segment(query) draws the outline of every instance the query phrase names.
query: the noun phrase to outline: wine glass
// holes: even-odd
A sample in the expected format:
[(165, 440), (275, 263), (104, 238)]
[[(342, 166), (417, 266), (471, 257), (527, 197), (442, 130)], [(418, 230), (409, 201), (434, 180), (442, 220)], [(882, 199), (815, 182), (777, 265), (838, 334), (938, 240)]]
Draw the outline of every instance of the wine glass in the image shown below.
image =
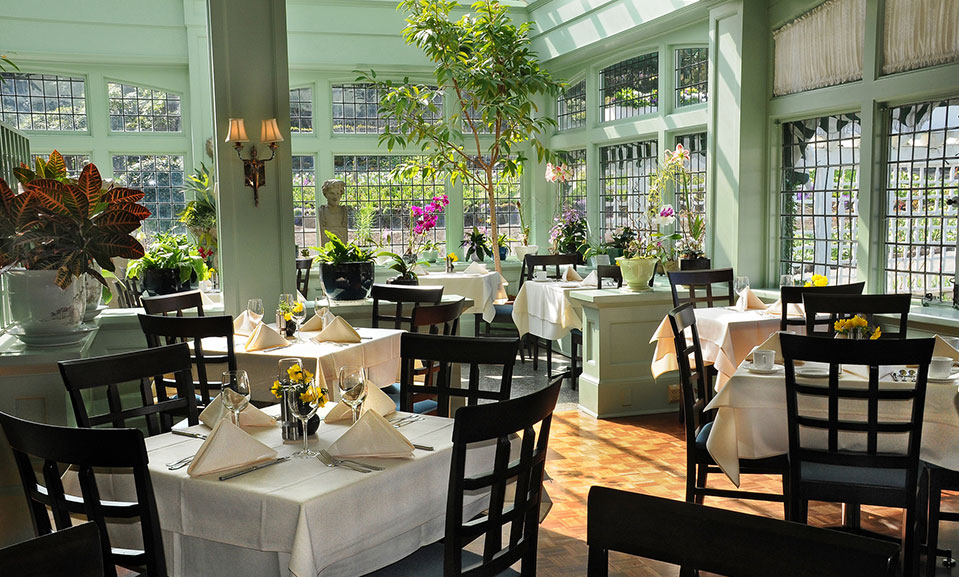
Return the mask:
[(735, 278), (734, 289), (737, 295), (742, 293), (746, 289), (750, 288), (750, 282), (748, 276), (738, 276)]
[(289, 374), (292, 367), (297, 366), (302, 370), (303, 362), (300, 358), (290, 357), (292, 358), (281, 358), (278, 362), (278, 376), (277, 380), (284, 386), (291, 385), (291, 379)]
[(261, 319), (264, 314), (264, 308), (263, 303), (261, 298), (252, 298), (248, 300), (247, 310), (249, 315), (255, 319)]
[(292, 307), (295, 302), (295, 296), (292, 294), (284, 293), (279, 295), (279, 304), (282, 305), (285, 303), (292, 311)]
[(246, 370), (230, 370), (222, 373), (221, 380), (221, 391), (220, 398), (224, 406), (233, 413), (235, 425), (240, 426), (239, 419), (240, 412), (248, 406), (251, 396), (251, 390), (248, 376)]
[(344, 366), (339, 369), (338, 380), (339, 388), (342, 394), (342, 400), (352, 408), (353, 424), (359, 419), (360, 408), (367, 395), (367, 387), (365, 373), (364, 369), (359, 366)]
[(304, 319), (305, 321), (306, 313), (305, 303), (297, 301), (294, 301), (292, 311), (292, 320), (296, 323), (297, 327), (302, 326)]
[(295, 385), (296, 389), (286, 396), (288, 407), (293, 416), (301, 421), (303, 433), (303, 449), (293, 454), (294, 457), (303, 458), (312, 458), (319, 454), (309, 449), (308, 421), (316, 414), (321, 393), (316, 385), (312, 381), (304, 385)]

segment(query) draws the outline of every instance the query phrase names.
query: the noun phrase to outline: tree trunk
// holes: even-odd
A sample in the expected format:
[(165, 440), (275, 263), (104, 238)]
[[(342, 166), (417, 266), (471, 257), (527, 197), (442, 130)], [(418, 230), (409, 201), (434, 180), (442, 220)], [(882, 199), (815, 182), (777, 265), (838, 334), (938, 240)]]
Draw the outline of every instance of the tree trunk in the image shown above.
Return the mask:
[(490, 209), (490, 232), (492, 237), (494, 266), (496, 272), (502, 275), (502, 272), (498, 240), (499, 235), (497, 221), (495, 199), (495, 185), (493, 181), (492, 170), (492, 164), (487, 169), (487, 193)]

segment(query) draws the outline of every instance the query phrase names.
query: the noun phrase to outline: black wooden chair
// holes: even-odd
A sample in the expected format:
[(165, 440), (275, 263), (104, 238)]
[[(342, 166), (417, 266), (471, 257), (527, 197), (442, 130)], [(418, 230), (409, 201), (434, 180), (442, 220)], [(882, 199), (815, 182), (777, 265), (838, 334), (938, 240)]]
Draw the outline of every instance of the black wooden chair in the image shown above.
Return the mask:
[[(84, 516), (98, 527), (102, 554), (106, 576), (117, 577), (116, 565), (137, 570), (145, 569), (148, 576), (167, 576), (164, 553), (155, 499), (148, 467), (148, 459), (142, 433), (136, 429), (94, 429), (65, 427), (30, 422), (0, 412), (0, 425), (11, 447), (26, 497), (36, 536), (43, 536), (52, 533), (51, 517), (58, 532), (72, 526), (71, 515)], [(136, 502), (101, 500), (94, 468), (131, 468), (136, 492)], [(111, 548), (107, 519), (139, 519), (144, 549)], [(77, 470), (82, 496), (65, 495), (61, 480), (61, 466), (73, 465)], [(38, 479), (30, 458), (42, 460), (42, 479)]]
[[(381, 322), (389, 328), (410, 330), (412, 308), (421, 303), (430, 304), (438, 304), (442, 299), (444, 287), (440, 286), (421, 286), (374, 284), (371, 290), (371, 296), (373, 300), (372, 317), (372, 328), (379, 328)], [(395, 306), (392, 314), (381, 312), (381, 301), (387, 301)]]
[[(707, 487), (708, 474), (724, 474), (707, 451), (706, 443), (712, 427), (713, 415), (703, 410), (712, 397), (712, 376), (704, 365), (693, 303), (686, 303), (670, 311), (668, 316), (673, 333), (679, 369), (686, 438), (687, 469), (686, 482), (686, 501), (702, 504), (705, 496), (713, 496), (782, 502), (785, 510), (786, 496), (788, 492), (788, 461), (785, 455), (760, 459), (740, 459), (740, 470), (742, 474), (759, 474), (780, 475), (783, 483), (783, 494), (721, 489)], [(685, 340), (687, 328), (691, 337), (690, 341)], [(694, 366), (690, 365), (689, 355), (693, 355)]]
[[(219, 393), (221, 382), (210, 378), (210, 365), (220, 365), (224, 367), (221, 371), (212, 371), (212, 375), (219, 376), (224, 370), (236, 370), (237, 366), (233, 335), (233, 320), (231, 316), (187, 317), (168, 317), (140, 314), (139, 321), (149, 347), (153, 348), (183, 342), (193, 343), (191, 360), (195, 368), (196, 379), (193, 386), (200, 392), (202, 407), (210, 403), (210, 391), (213, 390), (214, 396)], [(224, 338), (228, 349), (226, 354), (209, 354), (204, 352), (202, 342), (203, 338)], [(169, 381), (165, 380), (166, 386), (171, 386)]]
[[(954, 564), (951, 549), (939, 549), (939, 521), (959, 522), (959, 512), (947, 512), (941, 510), (942, 491), (959, 491), (959, 471), (944, 468), (924, 462), (920, 486), (921, 495), (920, 502), (920, 507), (927, 503), (926, 514), (926, 577), (935, 577), (937, 556), (941, 555), (946, 558), (947, 567)], [(924, 512), (921, 507), (920, 513)]]
[(863, 282), (847, 284), (819, 287), (789, 286), (783, 286), (781, 289), (781, 295), (782, 313), (780, 325), (780, 330), (787, 331), (789, 326), (806, 326), (805, 318), (787, 318), (788, 306), (802, 304), (804, 295), (809, 294), (830, 294), (861, 295), (865, 285)]
[[(514, 363), (519, 343), (518, 339), (487, 337), (468, 337), (404, 333), (401, 337), (401, 371), (399, 405), (402, 411), (413, 412), (415, 408), (413, 404), (414, 395), (426, 395), (435, 396), (437, 414), (444, 417), (450, 416), (450, 400), (454, 397), (464, 398), (469, 406), (478, 404), (480, 400), (505, 401), (510, 397)], [(480, 366), (486, 366), (502, 367), (497, 377), (497, 389), (489, 390), (480, 388)], [(458, 364), (464, 369), (469, 366), (468, 388), (451, 383), (452, 364)], [(429, 367), (432, 379), (422, 382), (416, 381), (417, 368)]]
[[(733, 286), (734, 277), (732, 268), (686, 271), (671, 271), (667, 273), (671, 290), (673, 304), (674, 308), (685, 303), (692, 303), (694, 307), (698, 307), (700, 303), (704, 303), (706, 307), (735, 305), (736, 297)], [(725, 285), (725, 294), (713, 294), (713, 284)], [(687, 296), (679, 296), (679, 286), (686, 286)], [(705, 295), (696, 296), (697, 290), (705, 290)]]
[(623, 281), (621, 268), (617, 265), (597, 265), (595, 269), (597, 278), (597, 289), (603, 289), (603, 279), (613, 279), (616, 283), (617, 288), (621, 288)]
[[(71, 401), (78, 426), (87, 427), (106, 425), (116, 428), (130, 427), (128, 420), (145, 420), (149, 436), (170, 431), (175, 417), (186, 417), (190, 425), (198, 424), (198, 413), (192, 380), (190, 352), (187, 343), (180, 344), (126, 353), (58, 362), (61, 376)], [(104, 390), (109, 409), (104, 413), (90, 415), (83, 397), (85, 391)], [(138, 380), (141, 406), (124, 408), (121, 403), (119, 385)], [(170, 398), (166, 392), (171, 375), (176, 388), (176, 398)]]
[(456, 301), (431, 305), (418, 305), (413, 308), (410, 321), (411, 331), (417, 333), (422, 329), (430, 334), (457, 335), (459, 331), (459, 320), (465, 305), (465, 299), (460, 299)]
[(603, 487), (593, 486), (589, 491), (587, 521), (588, 577), (606, 577), (609, 573), (608, 551), (615, 551), (681, 566), (680, 576), (697, 575), (699, 570), (717, 574), (739, 577), (894, 577), (898, 571), (899, 546), (885, 541), (753, 515)]
[(141, 298), (142, 290), (137, 279), (130, 278), (124, 279), (116, 279), (113, 283), (113, 287), (119, 306), (123, 308), (137, 308), (141, 307)]
[[(928, 367), (934, 348), (934, 339), (882, 340), (839, 340), (784, 334), (780, 337), (785, 364), (790, 473), (789, 520), (806, 523), (809, 500), (847, 503), (857, 511), (860, 504), (902, 508), (905, 512), (902, 540), (906, 576), (916, 575), (918, 567), (918, 491), (919, 457)], [(892, 386), (881, 386), (879, 365), (918, 365), (915, 384), (896, 383)], [(797, 383), (794, 361), (829, 363), (828, 382)], [(840, 364), (869, 366), (869, 386), (840, 386)], [(847, 410), (851, 403), (861, 403), (864, 407), (852, 415)], [(898, 418), (897, 409), (909, 409), (908, 419)], [(854, 439), (863, 448), (850, 448), (846, 445)], [(809, 407), (827, 407), (826, 415)], [(813, 438), (822, 439), (826, 446), (814, 445)]]
[[(453, 451), (447, 500), (445, 537), (442, 541), (425, 547), (394, 564), (371, 574), (372, 577), (431, 577), (435, 576), (452, 577), (466, 576), (485, 577), (519, 575), (530, 577), (535, 576), (540, 506), (551, 419), (562, 382), (558, 378), (540, 391), (512, 400), (462, 408), (456, 413), (453, 431)], [(465, 496), (487, 490), (490, 495), (487, 510), (477, 519), (463, 513)], [(488, 461), (478, 462), (471, 448), (480, 443), (495, 443), (495, 453)], [(466, 546), (480, 538), (484, 541), (482, 556), (463, 550)], [(515, 495), (511, 506), (505, 502), (506, 485), (515, 479)], [(518, 560), (522, 562), (520, 574), (510, 568)], [(479, 467), (480, 471), (467, 471), (467, 461), (471, 467)], [(515, 443), (518, 455), (510, 455)], [(504, 530), (510, 531), (504, 543)], [(517, 434), (522, 440), (513, 441)]]
[[(584, 264), (582, 256), (578, 254), (563, 254), (549, 255), (527, 254), (524, 259), (526, 281), (532, 280), (538, 270), (544, 270), (547, 274), (547, 278), (560, 278), (562, 273), (562, 267), (569, 266), (575, 269), (580, 265)], [(551, 266), (553, 270), (550, 273)]]
[(312, 258), (298, 258), (296, 261), (296, 286), (298, 291), (304, 298), (308, 298), (308, 292), (310, 280), (310, 273), (312, 268), (313, 260)]
[[(811, 293), (805, 293), (803, 297), (806, 319), (806, 334), (812, 336), (833, 337), (835, 333), (834, 324), (837, 319), (850, 318), (860, 313), (874, 326), (875, 316), (881, 314), (899, 315), (898, 331), (882, 331), (880, 339), (906, 339), (908, 317), (911, 301), (911, 294), (870, 295), (846, 295)], [(828, 322), (824, 322), (822, 314), (828, 316)], [(817, 326), (826, 329), (823, 331), (816, 330)]]
[(184, 310), (196, 308), (197, 316), (204, 316), (201, 292), (198, 290), (192, 290), (172, 294), (149, 297), (141, 297), (141, 303), (146, 313), (152, 315), (160, 315), (167, 316), (168, 313), (175, 312), (177, 317), (182, 317)]
[(105, 573), (98, 528), (90, 522), (61, 530), (0, 549), (0, 574), (21, 577), (104, 577)]
[[(545, 271), (547, 278), (557, 279), (561, 277), (563, 271), (561, 267), (568, 266), (575, 270), (577, 266), (583, 264), (582, 256), (577, 254), (539, 255), (531, 254), (525, 256), (523, 269), (521, 273), (521, 287), (523, 281), (532, 281), (535, 277), (535, 273), (539, 270)], [(580, 371), (577, 365), (578, 351), (582, 345), (582, 331), (573, 328), (571, 335), (570, 367), (567, 373), (562, 374), (571, 376), (571, 390), (577, 390), (578, 386), (577, 379)], [(534, 335), (530, 335), (532, 346), (533, 369), (538, 371), (538, 358), (539, 348), (541, 344), (546, 348), (547, 356), (547, 379), (551, 380), (554, 376), (552, 372), (552, 342)]]
[[(526, 255), (522, 262), (515, 294), (508, 294), (505, 301), (494, 303), (494, 317), (489, 323), (482, 319), (482, 313), (474, 313), (474, 336), (510, 336), (519, 335), (512, 317), (515, 298), (527, 278), (527, 257), (531, 255)], [(521, 362), (525, 363), (525, 352), (530, 335), (525, 335), (521, 340), (521, 345), (519, 350)]]

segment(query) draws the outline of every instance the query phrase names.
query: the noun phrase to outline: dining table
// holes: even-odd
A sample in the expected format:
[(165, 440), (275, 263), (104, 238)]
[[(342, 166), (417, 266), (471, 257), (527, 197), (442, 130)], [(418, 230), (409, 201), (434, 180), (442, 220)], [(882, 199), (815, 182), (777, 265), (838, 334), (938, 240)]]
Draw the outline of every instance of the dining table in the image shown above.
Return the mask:
[(534, 279), (524, 282), (514, 300), (512, 318), (521, 336), (530, 333), (537, 337), (552, 341), (562, 339), (574, 329), (582, 329), (583, 325), (581, 305), (571, 300), (569, 296), (572, 291), (596, 288), (594, 284), (587, 284), (582, 281), (568, 281), (551, 279)]
[[(463, 314), (472, 314), (484, 321), (491, 323), (496, 314), (494, 304), (498, 300), (505, 300), (507, 296), (505, 289), (507, 282), (496, 270), (487, 272), (469, 273), (464, 271), (450, 272), (438, 272), (430, 271), (419, 275), (419, 286), (444, 286), (444, 293), (461, 295), (472, 300), (474, 304), (463, 311)], [(478, 336), (480, 323), (476, 322), (474, 330)]]
[[(366, 474), (344, 467), (328, 467), (315, 458), (294, 458), (223, 481), (216, 473), (191, 478), (186, 467), (172, 470), (166, 465), (196, 453), (204, 440), (166, 432), (145, 439), (169, 575), (173, 577), (236, 577), (241, 575), (313, 577), (357, 577), (390, 564), (443, 537), (452, 450), (453, 419), (422, 415), (399, 430), (412, 442), (433, 450), (414, 449), (411, 459), (362, 457), (356, 460), (383, 468)], [(97, 475), (102, 499), (136, 500), (131, 473), (100, 470)], [(279, 426), (269, 427), (244, 427), (244, 431), (276, 451), (279, 458), (299, 450), (301, 441), (284, 445)], [(467, 459), (467, 475), (486, 470), (496, 449), (493, 443), (471, 445)], [(327, 448), (350, 427), (349, 421), (323, 424), (311, 438), (311, 449)], [(485, 509), (487, 495), (467, 495), (463, 505), (467, 519)], [(110, 531), (115, 546), (136, 546), (128, 540), (139, 534), (133, 525)], [(176, 430), (209, 434), (211, 429), (202, 424), (185, 428), (181, 422)], [(263, 411), (277, 416), (277, 404)], [(397, 412), (386, 416), (393, 420), (407, 414)], [(327, 413), (336, 403), (329, 403), (320, 413)]]

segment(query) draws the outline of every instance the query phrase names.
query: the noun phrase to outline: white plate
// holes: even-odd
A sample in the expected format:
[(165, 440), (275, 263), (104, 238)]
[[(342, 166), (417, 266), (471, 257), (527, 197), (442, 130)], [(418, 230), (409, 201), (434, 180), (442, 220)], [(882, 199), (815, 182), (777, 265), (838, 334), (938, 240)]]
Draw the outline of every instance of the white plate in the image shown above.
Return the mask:
[(19, 326), (12, 327), (7, 331), (29, 347), (54, 347), (72, 345), (81, 342), (89, 332), (95, 331), (97, 327), (85, 325), (81, 325), (75, 332), (58, 334), (40, 334), (26, 335)]
[(795, 369), (795, 375), (800, 377), (811, 378), (829, 378), (829, 369), (821, 367), (799, 367)]
[(744, 365), (747, 370), (752, 373), (766, 375), (779, 373), (785, 369), (782, 365), (775, 365), (770, 369), (762, 369), (756, 368), (753, 364), (749, 363), (749, 364)]

